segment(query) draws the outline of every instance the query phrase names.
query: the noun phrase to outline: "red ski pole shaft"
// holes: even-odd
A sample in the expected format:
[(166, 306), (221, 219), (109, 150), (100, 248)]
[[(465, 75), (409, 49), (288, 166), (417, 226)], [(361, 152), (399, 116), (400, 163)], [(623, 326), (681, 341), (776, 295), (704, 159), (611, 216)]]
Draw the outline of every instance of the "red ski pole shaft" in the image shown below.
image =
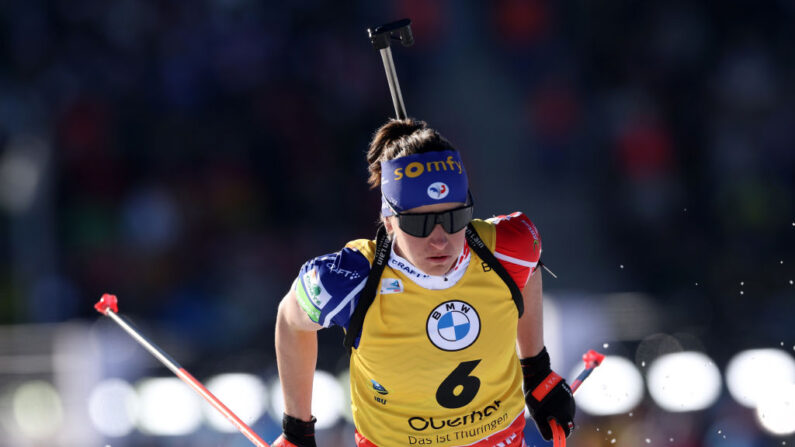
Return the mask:
[(104, 294), (98, 303), (94, 306), (97, 311), (110, 318), (165, 366), (222, 414), (245, 436), (255, 445), (259, 447), (271, 447), (263, 440), (244, 422), (230, 410), (214, 395), (187, 371), (166, 353), (156, 345), (127, 323), (118, 313), (117, 296), (109, 294)]

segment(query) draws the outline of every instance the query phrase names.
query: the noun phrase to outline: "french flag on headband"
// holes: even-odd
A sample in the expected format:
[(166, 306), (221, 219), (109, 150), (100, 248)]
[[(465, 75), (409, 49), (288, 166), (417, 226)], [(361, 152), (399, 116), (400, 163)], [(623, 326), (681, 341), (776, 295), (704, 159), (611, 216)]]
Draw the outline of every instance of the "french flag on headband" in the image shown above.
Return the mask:
[(468, 179), (459, 152), (452, 150), (414, 154), (386, 161), (381, 161), (382, 216), (388, 216), (393, 214), (393, 210), (399, 212), (425, 205), (440, 203), (467, 203), (468, 194)]

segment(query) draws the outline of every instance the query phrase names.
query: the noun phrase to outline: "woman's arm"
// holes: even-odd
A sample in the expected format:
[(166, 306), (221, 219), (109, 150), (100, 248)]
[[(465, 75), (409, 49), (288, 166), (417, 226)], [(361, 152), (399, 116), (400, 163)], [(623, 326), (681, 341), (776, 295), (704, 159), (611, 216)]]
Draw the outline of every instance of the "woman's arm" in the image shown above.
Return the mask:
[(543, 438), (549, 440), (553, 437), (549, 420), (554, 419), (561, 425), (567, 437), (574, 426), (575, 404), (570, 388), (564, 379), (551, 370), (549, 355), (544, 347), (543, 333), (542, 285), (541, 270), (536, 270), (530, 277), (522, 293), (525, 307), (523, 315), (520, 319), (517, 334), (517, 344), (524, 381), (525, 401)]
[(524, 312), (518, 323), (517, 338), (517, 343), (519, 358), (524, 358), (533, 357), (540, 353), (544, 346), (543, 333), (542, 283), (542, 275), (540, 269), (536, 269), (530, 276), (522, 292), (524, 305)]
[(284, 399), (285, 413), (290, 416), (306, 421), (311, 419), (312, 388), (318, 349), (316, 332), (323, 327), (312, 321), (299, 305), (294, 290), (291, 289), (281, 301), (278, 310), (276, 325), (275, 342), (278, 370)]

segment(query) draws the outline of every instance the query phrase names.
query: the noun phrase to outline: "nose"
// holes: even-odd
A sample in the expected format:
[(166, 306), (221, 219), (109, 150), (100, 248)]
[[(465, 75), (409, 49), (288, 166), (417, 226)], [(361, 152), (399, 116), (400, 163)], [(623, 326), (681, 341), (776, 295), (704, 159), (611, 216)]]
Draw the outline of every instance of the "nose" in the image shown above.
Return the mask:
[(449, 236), (442, 227), (441, 224), (436, 224), (432, 232), (428, 237), (428, 242), (432, 248), (437, 249), (441, 249), (445, 248), (449, 241)]

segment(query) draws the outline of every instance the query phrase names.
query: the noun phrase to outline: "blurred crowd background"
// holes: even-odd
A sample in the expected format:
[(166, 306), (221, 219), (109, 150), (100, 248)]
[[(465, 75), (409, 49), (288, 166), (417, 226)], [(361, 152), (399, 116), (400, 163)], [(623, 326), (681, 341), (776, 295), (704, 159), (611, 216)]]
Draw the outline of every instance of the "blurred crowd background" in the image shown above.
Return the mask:
[[(772, 347), (793, 358), (795, 331), (795, 3), (786, 0), (707, 2), (671, 1), (555, 2), (539, 0), (354, 2), (219, 0), (175, 1), (129, 0), (4, 0), (0, 4), (0, 445), (248, 445), (242, 436), (200, 428), (168, 437), (133, 429), (110, 434), (92, 425), (85, 406), (94, 384), (106, 379), (137, 380), (170, 375), (92, 307), (103, 292), (118, 294), (121, 311), (200, 380), (222, 373), (245, 372), (268, 383), (276, 376), (273, 336), (276, 307), (305, 259), (338, 250), (347, 240), (373, 236), (380, 203), (378, 192), (367, 189), (365, 153), (372, 132), (394, 114), (380, 56), (368, 43), (366, 28), (410, 16), (416, 45), (392, 48), (408, 113), (437, 129), (463, 153), (480, 218), (522, 210), (538, 225), (544, 244), (543, 260), (559, 278), (544, 278), (550, 310), (549, 340), (558, 369), (574, 371), (583, 351), (592, 348), (628, 359), (640, 369), (660, 355), (680, 351), (705, 353), (721, 372), (740, 350)], [(580, 411), (580, 428), (569, 445), (759, 446), (793, 444), (792, 431), (775, 434), (759, 425), (753, 410), (736, 403), (722, 386), (719, 399), (709, 407), (684, 413), (667, 412), (648, 396), (620, 415), (600, 416)], [(339, 330), (322, 331), (319, 368), (337, 375), (347, 367)], [(321, 445), (352, 445), (352, 426), (342, 420), (319, 434)], [(275, 439), (279, 423), (265, 416), (254, 427)], [(27, 407), (19, 389), (34, 397)]]

